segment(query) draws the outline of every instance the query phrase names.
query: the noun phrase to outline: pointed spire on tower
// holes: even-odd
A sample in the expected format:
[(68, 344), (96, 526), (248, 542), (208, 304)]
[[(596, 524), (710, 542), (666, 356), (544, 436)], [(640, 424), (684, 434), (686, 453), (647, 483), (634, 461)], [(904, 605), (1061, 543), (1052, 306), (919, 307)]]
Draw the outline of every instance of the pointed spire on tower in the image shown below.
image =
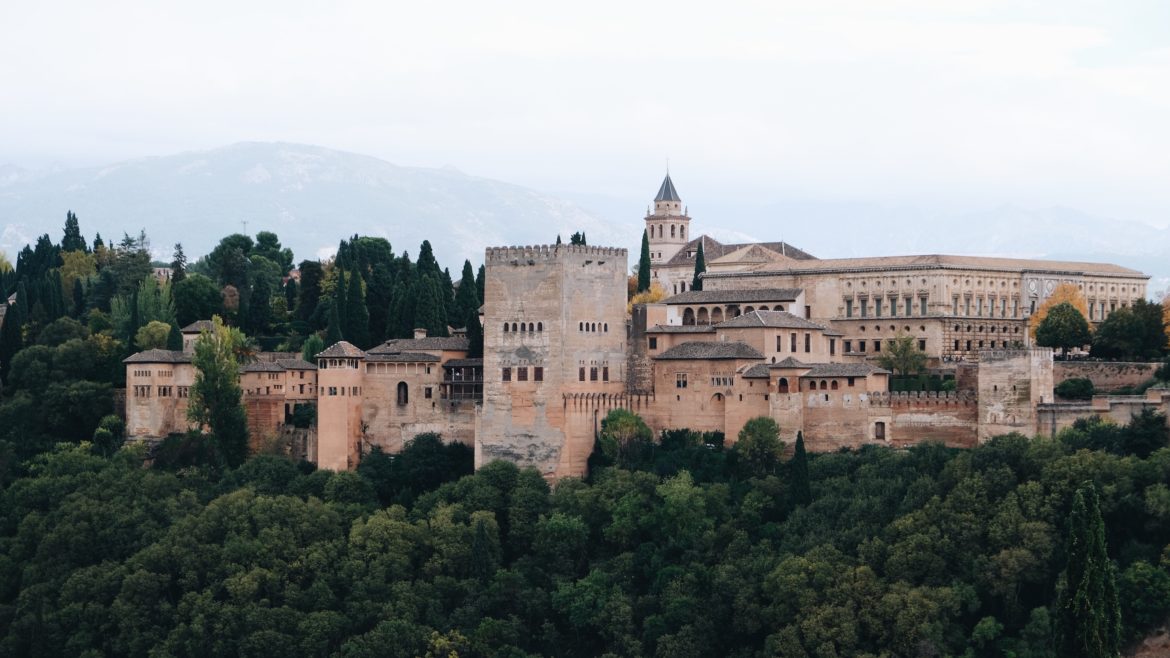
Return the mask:
[(668, 172), (655, 198), (655, 202), (671, 201), (672, 202), (682, 202), (674, 186)]

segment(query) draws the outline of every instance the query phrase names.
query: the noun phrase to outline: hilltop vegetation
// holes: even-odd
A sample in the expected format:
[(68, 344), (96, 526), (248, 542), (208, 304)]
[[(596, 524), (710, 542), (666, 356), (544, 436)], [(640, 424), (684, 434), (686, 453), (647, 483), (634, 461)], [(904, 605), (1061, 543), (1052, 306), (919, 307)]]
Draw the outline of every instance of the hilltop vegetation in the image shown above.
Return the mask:
[(397, 458), (374, 453), (356, 473), (328, 473), (272, 456), (255, 457), (235, 470), (208, 465), (145, 469), (137, 446), (102, 458), (87, 444), (61, 446), (32, 460), (28, 473), (0, 493), (0, 653), (8, 655), (568, 656), (623, 655), (692, 656), (1055, 656), (1052, 642), (1074, 491), (1088, 480), (1099, 490), (1107, 545), (1116, 570), (1124, 638), (1133, 639), (1166, 619), (1170, 606), (1170, 455), (1163, 426), (1159, 448), (1142, 457), (1125, 447), (1143, 445), (1150, 426), (1110, 427), (1086, 423), (1054, 440), (1007, 435), (968, 452), (927, 445), (903, 451), (877, 448), (807, 457), (807, 493), (801, 493), (799, 460), (775, 463), (757, 441), (752, 453), (722, 448), (719, 437), (676, 431), (642, 445), (639, 431), (623, 432), (628, 450), (598, 452), (590, 481), (567, 479), (552, 488), (535, 472), (497, 461), (470, 475), (470, 451), (424, 434)]

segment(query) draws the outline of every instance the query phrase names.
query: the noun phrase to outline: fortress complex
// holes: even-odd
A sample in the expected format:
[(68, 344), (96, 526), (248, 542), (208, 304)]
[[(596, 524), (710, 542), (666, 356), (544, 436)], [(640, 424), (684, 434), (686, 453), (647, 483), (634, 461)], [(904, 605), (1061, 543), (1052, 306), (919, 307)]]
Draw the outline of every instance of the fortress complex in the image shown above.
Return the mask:
[[(569, 245), (490, 248), (485, 253), (484, 354), (469, 359), (467, 339), (429, 337), (423, 332), (364, 351), (342, 341), (317, 354), (316, 365), (278, 360), (245, 368), (243, 387), (253, 433), (281, 434), (298, 405), (316, 402), (317, 421), (293, 451), (329, 469), (352, 469), (374, 446), (393, 453), (420, 432), (436, 432), (474, 447), (477, 466), (500, 458), (535, 467), (550, 478), (583, 474), (602, 420), (612, 409), (627, 408), (641, 415), (655, 432), (677, 428), (723, 432), (730, 444), (748, 419), (763, 415), (775, 419), (786, 442), (802, 431), (809, 449), (824, 451), (870, 444), (901, 446), (932, 440), (965, 447), (1006, 432), (1052, 432), (1086, 413), (1111, 414), (1110, 404), (1076, 407), (1054, 403), (1052, 350), (1030, 346), (1026, 320), (1061, 282), (1075, 283), (1089, 303), (1093, 323), (1144, 296), (1148, 277), (1116, 265), (938, 255), (821, 260), (782, 242), (726, 245), (705, 236), (690, 238), (690, 218), (672, 181), (667, 175), (645, 220), (654, 277), (672, 295), (662, 302), (626, 309), (628, 255), (625, 249)], [(188, 353), (153, 350), (127, 358), (127, 418), (131, 436), (156, 437), (186, 429), (184, 389), (194, 378)], [(890, 374), (875, 359), (898, 334), (911, 335), (935, 368), (955, 377), (954, 391), (890, 393)], [(689, 289), (700, 240), (708, 263), (701, 290)], [(1152, 391), (1147, 400), (1130, 403), (1167, 409), (1170, 399)], [(183, 331), (192, 340), (198, 326)]]

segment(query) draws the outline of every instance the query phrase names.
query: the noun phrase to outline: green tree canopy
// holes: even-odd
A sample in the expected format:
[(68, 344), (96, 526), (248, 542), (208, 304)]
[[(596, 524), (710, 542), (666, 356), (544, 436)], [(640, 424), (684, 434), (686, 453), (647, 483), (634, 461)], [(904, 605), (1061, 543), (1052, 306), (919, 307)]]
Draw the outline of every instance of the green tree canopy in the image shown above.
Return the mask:
[(169, 338), (171, 332), (172, 324), (167, 323), (156, 320), (153, 320), (138, 329), (135, 336), (134, 344), (137, 349), (142, 351), (154, 349), (167, 349)]
[(1059, 656), (1072, 658), (1115, 658), (1119, 655), (1121, 623), (1115, 573), (1106, 551), (1105, 529), (1101, 514), (1096, 488), (1090, 481), (1075, 492), (1069, 523), (1069, 533), (1066, 547), (1067, 565), (1063, 577), (1063, 586), (1057, 603), (1056, 650)]
[(221, 313), (223, 308), (223, 296), (219, 287), (208, 277), (198, 274), (190, 274), (172, 285), (172, 295), (174, 299), (175, 318), (180, 327), (184, 327), (196, 321), (209, 319), (214, 315)]
[(1099, 326), (1093, 338), (1092, 356), (1110, 359), (1133, 359), (1137, 360), (1158, 359), (1165, 353), (1166, 343), (1166, 327), (1164, 320), (1162, 306), (1139, 299), (1131, 307), (1122, 307), (1112, 311)]
[(1088, 323), (1084, 316), (1074, 305), (1068, 302), (1063, 302), (1052, 307), (1036, 329), (1035, 335), (1037, 344), (1046, 347), (1058, 348), (1065, 354), (1069, 349), (1082, 347), (1089, 344), (1092, 339)]
[(901, 376), (917, 374), (925, 369), (927, 355), (918, 346), (915, 338), (909, 334), (899, 332), (883, 349), (878, 361), (881, 367)]
[(691, 289), (701, 291), (703, 283), (701, 276), (706, 270), (704, 247), (704, 241), (700, 239), (696, 255), (694, 273), (691, 285)]
[(641, 293), (649, 290), (651, 282), (651, 260), (648, 233), (644, 229), (642, 238), (641, 249), (638, 267), (638, 280), (636, 292)]
[(734, 447), (753, 474), (761, 476), (773, 473), (783, 451), (783, 443), (779, 438), (779, 427), (771, 417), (761, 416), (748, 420), (738, 434), (738, 441)]
[(218, 453), (225, 463), (236, 467), (243, 462), (248, 453), (248, 430), (245, 410), (242, 403), (242, 394), (239, 384), (239, 364), (236, 350), (246, 342), (244, 334), (238, 329), (226, 326), (219, 316), (213, 316), (213, 329), (203, 333), (196, 342), (192, 362), (196, 369), (196, 376), (189, 395), (188, 416), (191, 421), (209, 427)]

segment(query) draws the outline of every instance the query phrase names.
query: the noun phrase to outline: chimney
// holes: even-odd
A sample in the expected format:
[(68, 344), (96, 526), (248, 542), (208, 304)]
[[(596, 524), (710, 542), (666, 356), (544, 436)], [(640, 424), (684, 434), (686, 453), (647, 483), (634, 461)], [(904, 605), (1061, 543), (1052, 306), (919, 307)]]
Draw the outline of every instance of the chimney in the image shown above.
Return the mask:
[(427, 330), (424, 328), (414, 328), (414, 339), (422, 339), (427, 337)]

